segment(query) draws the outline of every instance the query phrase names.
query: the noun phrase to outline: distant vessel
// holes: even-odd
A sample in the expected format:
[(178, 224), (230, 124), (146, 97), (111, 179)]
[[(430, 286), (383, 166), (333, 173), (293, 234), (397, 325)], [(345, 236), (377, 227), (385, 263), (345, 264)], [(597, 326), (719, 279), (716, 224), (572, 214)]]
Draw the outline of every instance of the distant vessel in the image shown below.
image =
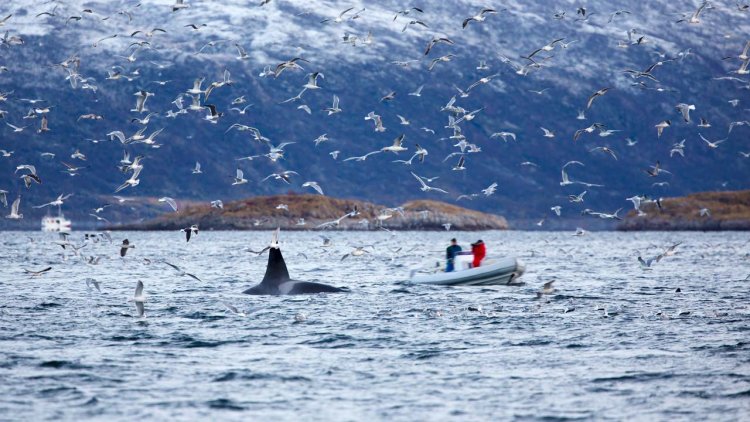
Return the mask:
[(72, 225), (71, 221), (65, 218), (60, 209), (57, 216), (48, 215), (44, 217), (41, 222), (41, 227), (42, 231), (47, 232), (70, 232), (72, 229)]

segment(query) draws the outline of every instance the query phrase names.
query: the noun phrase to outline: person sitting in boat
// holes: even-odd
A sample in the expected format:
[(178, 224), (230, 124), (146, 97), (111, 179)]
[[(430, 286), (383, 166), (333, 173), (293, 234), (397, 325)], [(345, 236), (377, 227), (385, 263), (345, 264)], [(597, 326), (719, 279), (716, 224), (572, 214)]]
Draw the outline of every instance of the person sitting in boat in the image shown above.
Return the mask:
[(473, 258), (472, 267), (473, 268), (479, 267), (486, 254), (486, 249), (485, 245), (481, 239), (471, 245), (472, 249)]
[(446, 272), (453, 272), (455, 268), (454, 265), (454, 261), (455, 257), (458, 253), (462, 251), (462, 249), (457, 243), (457, 241), (454, 237), (451, 241), (451, 245), (446, 249), (446, 258), (447, 262), (446, 267)]

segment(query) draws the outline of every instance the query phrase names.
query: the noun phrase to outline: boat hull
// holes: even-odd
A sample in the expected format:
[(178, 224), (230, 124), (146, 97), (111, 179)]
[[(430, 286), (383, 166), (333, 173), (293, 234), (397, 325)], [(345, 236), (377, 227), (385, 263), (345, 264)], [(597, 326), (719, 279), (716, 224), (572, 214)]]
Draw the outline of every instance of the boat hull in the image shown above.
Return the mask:
[(506, 285), (511, 284), (517, 280), (525, 271), (525, 265), (519, 260), (514, 257), (507, 257), (487, 264), (479, 267), (459, 271), (449, 272), (440, 272), (429, 274), (416, 274), (411, 277), (411, 282), (417, 284), (456, 286), (477, 286)]

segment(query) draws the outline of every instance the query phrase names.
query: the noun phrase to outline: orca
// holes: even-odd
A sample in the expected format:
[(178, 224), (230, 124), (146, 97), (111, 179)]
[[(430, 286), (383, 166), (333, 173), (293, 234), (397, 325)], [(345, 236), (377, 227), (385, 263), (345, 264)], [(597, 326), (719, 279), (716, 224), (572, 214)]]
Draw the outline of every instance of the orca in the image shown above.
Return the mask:
[(269, 257), (266, 272), (261, 283), (244, 291), (243, 294), (256, 295), (292, 295), (305, 294), (328, 293), (347, 292), (348, 289), (336, 287), (324, 284), (292, 280), (289, 275), (284, 259), (277, 243), (275, 241), (269, 249)]

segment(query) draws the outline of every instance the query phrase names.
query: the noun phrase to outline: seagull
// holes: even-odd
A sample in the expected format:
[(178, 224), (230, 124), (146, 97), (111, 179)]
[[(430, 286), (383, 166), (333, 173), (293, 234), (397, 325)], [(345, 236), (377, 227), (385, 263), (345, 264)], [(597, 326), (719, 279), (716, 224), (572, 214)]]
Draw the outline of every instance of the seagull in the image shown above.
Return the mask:
[(177, 203), (176, 202), (173, 198), (169, 197), (163, 197), (158, 199), (158, 202), (167, 203), (174, 211), (178, 211)]
[(432, 60), (429, 65), (428, 68), (429, 71), (432, 71), (436, 64), (440, 62), (447, 62), (451, 61), (454, 56), (455, 58), (455, 55), (451, 54), (447, 54)]
[(100, 285), (101, 283), (92, 278), (88, 278), (84, 281), (86, 281), (87, 290), (88, 288), (90, 291), (92, 284), (94, 287), (99, 292), (101, 292)]
[(192, 170), (191, 173), (194, 174), (202, 174), (201, 166), (199, 162), (196, 161), (195, 166)]
[(143, 294), (143, 290), (144, 286), (141, 280), (137, 281), (137, 282), (133, 298), (130, 300), (134, 302), (136, 308), (137, 316), (142, 318), (144, 315), (144, 307), (145, 297)]
[(349, 7), (341, 12), (335, 17), (332, 19), (327, 18), (322, 20), (320, 23), (332, 22), (335, 23), (340, 23), (344, 21), (344, 15), (354, 9), (354, 7)]
[(25, 274), (27, 274), (32, 278), (41, 276), (52, 269), (52, 267), (47, 267), (43, 269), (36, 271), (32, 270), (24, 269)]
[(307, 75), (308, 79), (308, 81), (303, 87), (307, 89), (319, 89), (321, 88), (317, 85), (317, 81), (318, 77), (325, 78), (324, 74), (323, 74), (319, 72), (313, 72), (315, 73), (310, 73)]
[(452, 168), (452, 170), (456, 171), (460, 171), (465, 170), (464, 163), (465, 165), (465, 156), (463, 155), (461, 155), (457, 164), (457, 165)]
[(700, 123), (696, 126), (703, 128), (707, 128), (711, 127), (711, 125), (708, 120), (704, 119), (706, 118), (701, 117), (700, 119)]
[(364, 249), (367, 246), (356, 246), (355, 249), (348, 253), (344, 255), (341, 259), (342, 262), (345, 259), (350, 256), (354, 257), (357, 256), (361, 256), (369, 252)]
[(332, 106), (323, 110), (328, 113), (329, 116), (338, 113), (342, 111), (342, 110), (339, 106), (339, 98), (338, 96), (334, 94), (333, 99)]
[(210, 204), (212, 208), (223, 209), (224, 206), (223, 201), (219, 200), (214, 200), (216, 201), (211, 201)]
[(560, 183), (560, 186), (565, 186), (574, 184), (575, 182), (570, 181), (570, 180), (566, 171), (566, 169), (569, 165), (574, 164), (584, 166), (582, 162), (576, 161), (568, 161), (562, 168), (561, 173), (562, 179)]
[(670, 120), (665, 120), (655, 125), (657, 129), (657, 136), (659, 139), (662, 134), (664, 129), (672, 125)]
[(560, 206), (554, 206), (549, 209), (554, 212), (557, 216), (561, 216), (561, 211), (562, 207)]
[(180, 230), (180, 231), (185, 233), (186, 238), (186, 242), (189, 242), (190, 239), (193, 234), (197, 235), (199, 230), (197, 225), (194, 224), (189, 227), (181, 229)]
[(135, 108), (130, 110), (135, 112), (142, 113), (148, 111), (145, 106), (147, 98), (155, 94), (148, 92), (144, 90), (141, 90), (133, 95), (137, 96)]
[(573, 203), (580, 203), (584, 202), (584, 196), (586, 195), (587, 191), (584, 190), (583, 192), (578, 195), (568, 195), (569, 201)]
[(481, 191), (486, 197), (488, 197), (495, 193), (496, 189), (498, 185), (497, 183), (493, 182), (491, 185)]
[(135, 248), (135, 245), (130, 244), (129, 240), (128, 239), (124, 239), (120, 247), (120, 255), (121, 257), (125, 257), (127, 253), (128, 249)]
[(322, 189), (317, 182), (313, 181), (307, 181), (302, 184), (302, 187), (310, 187), (315, 190), (315, 191), (321, 195), (325, 195), (324, 194)]
[(723, 142), (727, 141), (727, 138), (719, 140), (712, 142), (706, 139), (703, 135), (699, 133), (700, 138), (706, 143), (709, 148), (714, 149), (718, 148), (719, 144), (723, 143)]
[(615, 154), (613, 150), (612, 151), (609, 147), (603, 146), (605, 147), (596, 147), (589, 150), (589, 152), (600, 151), (610, 154), (615, 160), (617, 160), (617, 156)]
[(70, 194), (66, 195), (61, 194), (53, 201), (39, 206), (35, 206), (32, 208), (42, 208), (48, 206), (62, 206), (65, 200), (72, 196), (74, 194)]
[(686, 123), (690, 123), (690, 116), (689, 114), (691, 110), (695, 110), (696, 108), (694, 104), (678, 103), (675, 108), (678, 111), (682, 114), (683, 118)]
[(402, 134), (393, 140), (393, 142), (391, 146), (381, 148), (380, 152), (391, 152), (396, 153), (408, 150), (408, 148), (403, 147), (402, 144), (406, 134)]
[(13, 129), (13, 133), (20, 133), (24, 131), (28, 126), (24, 126), (20, 127), (6, 122), (6, 125), (12, 128)]
[(427, 184), (423, 178), (419, 176), (412, 172), (410, 172), (419, 182), (421, 186), (421, 188), (420, 188), (423, 192), (434, 191), (443, 193), (447, 194), (448, 192), (442, 189), (429, 186)]
[(500, 138), (502, 138), (504, 142), (508, 142), (508, 138), (510, 138), (514, 141), (516, 141), (516, 134), (511, 132), (504, 131), (502, 132), (498, 132), (491, 134), (490, 138), (502, 137)]
[(250, 58), (250, 57), (247, 52), (239, 43), (235, 43), (235, 46), (238, 51), (239, 56), (236, 57), (237, 60), (246, 60)]
[(485, 14), (495, 14), (498, 12), (494, 9), (490, 8), (484, 8), (476, 15), (465, 19), (462, 24), (462, 28), (465, 29), (469, 23), (473, 21), (478, 22), (482, 22), (486, 19)]
[(5, 158), (13, 156), (11, 155), (16, 151), (9, 151), (2, 149), (0, 149), (0, 156), (4, 157)]
[(611, 88), (602, 88), (594, 93), (588, 98), (587, 105), (586, 109), (590, 109), (595, 99), (606, 94), (610, 89)]
[(669, 171), (665, 170), (660, 167), (660, 161), (657, 160), (654, 166), (647, 170), (644, 170), (649, 176), (654, 177), (658, 176), (659, 174), (664, 173), (671, 174)]
[(376, 114), (372, 111), (368, 113), (368, 115), (363, 119), (368, 120), (372, 120), (375, 124), (375, 131), (378, 132), (384, 132), (386, 129), (383, 125), (381, 116)]
[(408, 93), (409, 96), (412, 96), (421, 97), (421, 93), (424, 87), (424, 85), (420, 85), (415, 91)]
[(189, 273), (186, 272), (179, 267), (166, 261), (163, 263), (171, 267), (176, 270), (179, 274), (179, 276), (186, 276), (194, 279), (197, 281), (202, 282), (202, 280), (193, 274)]
[(290, 185), (290, 179), (292, 175), (299, 175), (296, 171), (287, 170), (280, 173), (274, 173), (267, 176), (263, 179), (260, 181), (262, 182), (267, 180), (271, 178), (273, 178), (276, 180), (281, 180), (286, 183)]
[(380, 102), (393, 100), (395, 97), (397, 92), (393, 91), (388, 92), (385, 96), (381, 97)]
[(403, 125), (410, 125), (410, 121), (405, 118), (402, 116), (397, 114), (397, 116), (400, 120), (400, 124)]
[(249, 104), (247, 105), (241, 109), (234, 107), (230, 108), (230, 111), (236, 111), (241, 115), (247, 114), (246, 113), (247, 109), (255, 105), (253, 104)]
[(703, 208), (699, 210), (699, 215), (702, 217), (711, 217), (711, 213), (709, 209), (707, 208)]
[(23, 214), (19, 214), (20, 200), (21, 198), (19, 194), (16, 200), (12, 203), (11, 208), (10, 214), (6, 216), (6, 218), (11, 219), (17, 220), (23, 218)]
[(244, 174), (242, 170), (238, 168), (236, 170), (236, 174), (234, 178), (234, 182), (232, 183), (233, 187), (234, 185), (238, 185), (248, 183), (248, 180), (244, 178)]
[(349, 161), (357, 161), (359, 162), (364, 161), (371, 155), (372, 155), (383, 152), (379, 150), (376, 151), (373, 151), (366, 154), (362, 156), (359, 156), (349, 157), (343, 160), (344, 162)]
[[(684, 14), (682, 18), (676, 21), (678, 23), (683, 22), (687, 22), (691, 24), (697, 24), (700, 22), (699, 17), (700, 13), (710, 4), (709, 1), (705, 0), (701, 4), (697, 10), (691, 15), (688, 13)], [(688, 14), (691, 16), (687, 19)]]
[(554, 132), (551, 131), (543, 127), (540, 127), (540, 128), (544, 133), (544, 135), (542, 136), (549, 138), (554, 138), (555, 136)]
[(652, 265), (655, 263), (660, 261), (662, 256), (658, 254), (658, 256), (644, 260), (641, 256), (638, 256), (637, 259), (640, 265), (640, 268), (645, 271), (652, 270)]

